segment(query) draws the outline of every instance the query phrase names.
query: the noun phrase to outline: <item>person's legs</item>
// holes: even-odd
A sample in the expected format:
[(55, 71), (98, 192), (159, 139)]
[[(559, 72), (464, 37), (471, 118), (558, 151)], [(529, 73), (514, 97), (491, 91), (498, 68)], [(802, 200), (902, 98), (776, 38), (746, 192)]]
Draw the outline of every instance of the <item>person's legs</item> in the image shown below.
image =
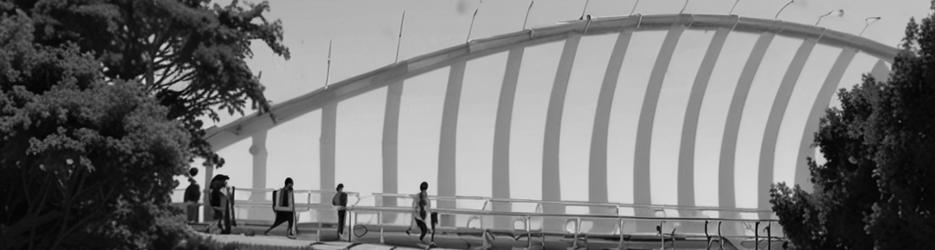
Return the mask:
[(423, 220), (416, 220), (416, 222), (421, 231), (420, 236), (420, 241), (423, 241), (425, 236), (426, 236), (428, 230), (428, 226), (426, 224)]
[[(283, 212), (276, 211), (275, 214), (275, 220), (273, 224), (264, 232), (264, 234), (268, 234), (271, 230), (285, 222), (285, 216), (283, 216)], [(291, 225), (291, 220), (290, 223)]]
[(219, 231), (223, 231), (224, 226), (223, 228), (224, 215), (223, 210), (215, 209), (213, 209), (213, 218), (218, 221), (215, 224), (215, 225)]
[(288, 223), (287, 235), (295, 235), (296, 233), (294, 229), (294, 221), (295, 217), (293, 212), (286, 212), (286, 218), (285, 218)]
[(346, 219), (346, 211), (338, 211), (338, 222), (337, 229), (338, 235), (342, 235)]
[(231, 216), (230, 211), (225, 210), (222, 218), (223, 222), (223, 227), (221, 233), (224, 234), (230, 234), (231, 232)]
[(197, 204), (192, 202), (188, 202), (187, 207), (187, 219), (189, 223), (196, 223), (198, 219), (198, 206)]
[(439, 218), (438, 213), (434, 212), (432, 212), (431, 215), (432, 222), (431, 223), (431, 241), (434, 242), (435, 232), (436, 225), (437, 225), (439, 221), (438, 216)]
[(414, 224), (415, 224), (416, 218), (417, 217), (412, 216), (410, 221), (409, 226), (405, 232), (407, 236), (411, 235), (411, 231)]

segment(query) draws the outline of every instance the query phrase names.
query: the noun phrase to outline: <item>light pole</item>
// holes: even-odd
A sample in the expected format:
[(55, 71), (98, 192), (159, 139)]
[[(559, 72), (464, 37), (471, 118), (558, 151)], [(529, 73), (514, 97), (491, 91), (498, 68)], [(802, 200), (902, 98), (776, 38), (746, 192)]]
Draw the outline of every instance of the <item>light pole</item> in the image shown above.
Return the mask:
[(815, 24), (813, 25), (818, 26), (819, 24), (823, 18), (829, 16), (834, 15), (838, 17), (842, 17), (844, 14), (844, 10), (842, 9), (836, 9), (838, 10), (833, 10), (826, 13), (818, 17)]
[(862, 35), (867, 28), (873, 23), (882, 19), (881, 17), (877, 16), (873, 17), (869, 17), (865, 18), (865, 25), (862, 29), (858, 36), (862, 36)]
[(794, 3), (794, 0), (790, 0), (780, 8), (774, 16), (774, 19), (778, 19), (778, 17), (784, 9), (793, 3)]

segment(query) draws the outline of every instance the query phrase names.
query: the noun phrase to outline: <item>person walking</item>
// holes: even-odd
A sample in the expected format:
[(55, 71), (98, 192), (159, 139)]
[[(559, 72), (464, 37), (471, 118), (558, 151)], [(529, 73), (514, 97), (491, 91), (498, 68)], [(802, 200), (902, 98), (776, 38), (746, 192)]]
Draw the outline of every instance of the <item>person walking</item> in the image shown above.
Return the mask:
[[(429, 212), (430, 206), (430, 202), (426, 191), (428, 188), (427, 182), (422, 182), (420, 185), (420, 192), (415, 195), (414, 201), (414, 205), (413, 216), (417, 225), (421, 231), (420, 236), (420, 241), (424, 243), (424, 238), (428, 232), (428, 223), (426, 222)], [(406, 234), (410, 234), (410, 230), (407, 229)]]
[(273, 208), (275, 215), (275, 221), (264, 233), (264, 235), (268, 235), (270, 231), (285, 222), (288, 222), (287, 237), (294, 239), (296, 234), (295, 225), (295, 208), (293, 187), (294, 183), (292, 178), (285, 178), (284, 187), (278, 190), (273, 192)]
[(184, 202), (186, 206), (187, 219), (188, 223), (198, 223), (198, 202), (201, 198), (201, 190), (200, 186), (194, 178), (198, 173), (198, 168), (190, 168), (189, 173), (188, 180), (190, 184), (186, 189), (184, 195)]
[(210, 187), (211, 187), (209, 202), (214, 212), (214, 219), (218, 220), (216, 224), (222, 234), (230, 234), (231, 230), (231, 224), (230, 201), (228, 195), (224, 192), (228, 183), (229, 177), (225, 175), (219, 174), (212, 179)]
[(336, 208), (338, 216), (337, 234), (339, 238), (343, 234), (346, 216), (347, 197), (347, 193), (343, 191), (344, 186), (343, 183), (339, 183), (336, 188), (336, 193), (332, 199), (332, 205)]

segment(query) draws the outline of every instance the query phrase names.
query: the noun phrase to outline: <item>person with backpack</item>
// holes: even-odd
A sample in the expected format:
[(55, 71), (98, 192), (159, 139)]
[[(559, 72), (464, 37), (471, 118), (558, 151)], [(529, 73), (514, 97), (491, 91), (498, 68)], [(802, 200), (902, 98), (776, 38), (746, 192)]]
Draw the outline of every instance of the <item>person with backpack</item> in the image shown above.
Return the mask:
[(295, 208), (293, 186), (293, 182), (292, 178), (285, 178), (284, 187), (278, 190), (273, 192), (273, 210), (275, 214), (275, 220), (272, 226), (269, 227), (264, 233), (264, 235), (268, 235), (271, 230), (285, 222), (288, 222), (287, 237), (294, 239), (296, 234), (295, 225)]
[(228, 194), (225, 194), (226, 188), (228, 184), (229, 177), (220, 173), (212, 179), (210, 186), (209, 202), (214, 212), (214, 219), (218, 220), (216, 224), (221, 231), (221, 234), (230, 234), (231, 230), (231, 206)]
[(190, 184), (186, 189), (184, 193), (184, 202), (186, 209), (187, 219), (188, 223), (198, 223), (198, 202), (201, 198), (201, 191), (200, 186), (194, 178), (198, 173), (198, 168), (190, 168), (189, 173), (188, 180)]
[(336, 193), (332, 199), (332, 205), (336, 208), (338, 215), (338, 219), (337, 232), (339, 239), (343, 233), (344, 226), (346, 217), (347, 195), (343, 190), (344, 186), (343, 183), (339, 183), (336, 188)]

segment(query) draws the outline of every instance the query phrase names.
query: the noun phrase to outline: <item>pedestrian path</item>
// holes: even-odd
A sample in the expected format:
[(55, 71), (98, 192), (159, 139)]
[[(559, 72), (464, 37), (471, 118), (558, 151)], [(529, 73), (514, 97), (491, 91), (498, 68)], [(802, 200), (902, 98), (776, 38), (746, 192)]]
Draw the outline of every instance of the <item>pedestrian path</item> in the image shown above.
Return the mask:
[[(270, 250), (298, 250), (302, 249), (317, 250), (339, 250), (343, 249), (366, 250), (379, 250), (400, 249), (404, 250), (408, 249), (413, 250), (422, 248), (405, 247), (367, 243), (355, 243), (343, 241), (332, 241), (322, 242), (300, 238), (294, 239), (290, 239), (283, 236), (271, 236), (259, 235), (255, 236), (239, 235), (226, 235), (204, 234), (201, 235), (225, 244), (232, 244), (239, 247), (247, 249)], [(444, 249), (442, 248), (432, 248), (435, 249)]]

